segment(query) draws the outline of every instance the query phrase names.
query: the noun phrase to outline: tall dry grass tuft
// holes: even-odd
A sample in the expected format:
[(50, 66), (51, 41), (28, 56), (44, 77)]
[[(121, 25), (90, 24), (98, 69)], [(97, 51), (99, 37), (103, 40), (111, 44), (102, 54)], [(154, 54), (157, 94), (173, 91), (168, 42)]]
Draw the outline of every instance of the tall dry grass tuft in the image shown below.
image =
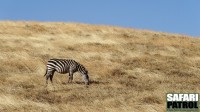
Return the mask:
[[(8, 112), (13, 111), (28, 111), (33, 112), (37, 111), (52, 112), (69, 111), (80, 112), (87, 111), (134, 112), (165, 111), (165, 94), (171, 92), (200, 92), (199, 80), (200, 78), (200, 41), (199, 39), (181, 35), (150, 31), (116, 27), (110, 26), (101, 26), (76, 23), (37, 22), (27, 22), (21, 21), (17, 22), (7, 21), (0, 21), (0, 61), (1, 65), (0, 70), (0, 111)], [(68, 75), (56, 73), (54, 77), (54, 85), (45, 86), (45, 80), (44, 76), (47, 61), (51, 58), (67, 58), (74, 59), (83, 64), (88, 70), (91, 81), (89, 87), (84, 86), (81, 75), (77, 73), (74, 76), (74, 84), (67, 84)]]

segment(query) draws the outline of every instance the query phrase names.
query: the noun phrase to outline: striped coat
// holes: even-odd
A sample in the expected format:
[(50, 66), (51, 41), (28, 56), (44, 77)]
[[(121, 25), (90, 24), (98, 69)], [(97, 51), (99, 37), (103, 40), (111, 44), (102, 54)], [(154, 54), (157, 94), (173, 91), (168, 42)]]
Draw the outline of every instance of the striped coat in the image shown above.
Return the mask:
[(88, 72), (84, 66), (74, 60), (70, 59), (50, 59), (47, 64), (46, 72), (44, 76), (46, 76), (46, 82), (48, 85), (48, 80), (50, 77), (50, 81), (53, 83), (52, 79), (53, 80), (54, 73), (55, 71), (59, 73), (64, 74), (69, 73), (69, 77), (68, 82), (72, 82), (73, 78), (73, 73), (78, 72), (80, 72), (82, 75), (85, 82), (85, 84), (89, 85), (89, 79)]

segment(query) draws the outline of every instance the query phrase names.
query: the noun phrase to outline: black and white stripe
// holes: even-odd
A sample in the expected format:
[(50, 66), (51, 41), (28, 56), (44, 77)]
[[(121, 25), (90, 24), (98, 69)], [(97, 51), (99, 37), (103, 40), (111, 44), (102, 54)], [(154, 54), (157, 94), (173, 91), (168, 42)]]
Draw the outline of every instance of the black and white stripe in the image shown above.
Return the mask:
[(62, 74), (69, 73), (69, 78), (68, 82), (72, 82), (73, 78), (73, 73), (78, 71), (79, 72), (81, 73), (85, 82), (85, 84), (89, 85), (89, 79), (88, 72), (83, 65), (82, 65), (74, 60), (68, 59), (69, 60), (65, 59), (50, 59), (47, 64), (46, 72), (44, 76), (46, 76), (46, 82), (48, 85), (48, 81), (49, 77), (52, 83), (53, 76), (55, 71)]

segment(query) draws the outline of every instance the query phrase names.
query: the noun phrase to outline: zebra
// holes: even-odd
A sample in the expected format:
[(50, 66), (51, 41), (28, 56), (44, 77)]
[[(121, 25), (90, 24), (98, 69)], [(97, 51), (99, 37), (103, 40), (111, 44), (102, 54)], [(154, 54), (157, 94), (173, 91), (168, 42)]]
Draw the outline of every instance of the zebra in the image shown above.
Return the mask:
[(55, 71), (62, 74), (69, 73), (69, 76), (68, 83), (72, 82), (73, 78), (73, 73), (77, 72), (77, 71), (82, 74), (84, 81), (86, 85), (89, 85), (89, 79), (88, 72), (84, 66), (74, 60), (70, 59), (50, 59), (47, 64), (46, 72), (44, 76), (46, 76), (46, 84), (48, 84), (48, 79), (50, 78), (51, 83), (53, 84), (53, 78)]

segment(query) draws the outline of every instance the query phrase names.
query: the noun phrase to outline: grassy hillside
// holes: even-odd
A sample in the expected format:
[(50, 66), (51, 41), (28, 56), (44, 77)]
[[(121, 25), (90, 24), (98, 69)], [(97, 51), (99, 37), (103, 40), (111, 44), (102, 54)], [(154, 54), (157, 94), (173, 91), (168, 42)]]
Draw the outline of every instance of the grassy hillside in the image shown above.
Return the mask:
[[(100, 26), (75, 23), (64, 23), (18, 22), (2, 21), (0, 24), (0, 100), (0, 111), (7, 112), (13, 111), (28, 112), (26, 111), (35, 112), (42, 111), (55, 112), (66, 111), (75, 112), (92, 112), (96, 111), (103, 112), (107, 111), (110, 112), (164, 112), (166, 107), (165, 98), (166, 93), (173, 92), (200, 92), (200, 41), (199, 39), (181, 35), (142, 30), (123, 28), (108, 26)], [(68, 75), (56, 73), (54, 79), (55, 90), (51, 84), (46, 87), (44, 75), (46, 67), (46, 62), (51, 58), (59, 58), (74, 59), (84, 65), (88, 70), (91, 81), (91, 85), (87, 88), (82, 82), (82, 78), (79, 73), (75, 73), (73, 84), (67, 84)]]

